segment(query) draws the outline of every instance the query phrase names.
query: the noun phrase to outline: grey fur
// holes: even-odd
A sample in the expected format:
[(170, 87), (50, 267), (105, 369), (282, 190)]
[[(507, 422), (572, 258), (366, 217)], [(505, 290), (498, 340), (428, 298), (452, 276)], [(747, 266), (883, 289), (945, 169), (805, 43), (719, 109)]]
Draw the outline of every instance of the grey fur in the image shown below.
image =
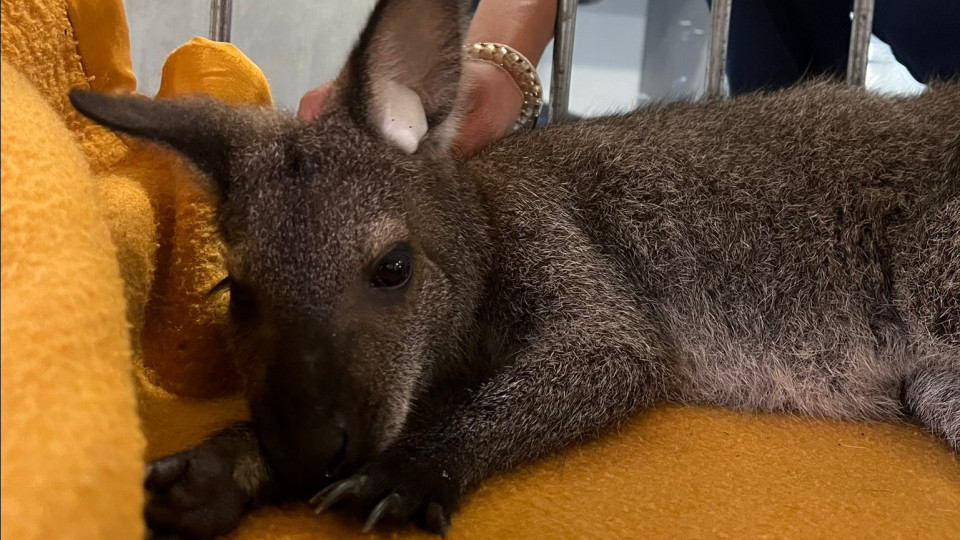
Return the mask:
[[(384, 142), (363, 116), (363, 104), (337, 106), (310, 125), (271, 111), (230, 109), (210, 102), (182, 102), (184, 119), (207, 111), (220, 141), (229, 140), (225, 171), (212, 170), (221, 196), (219, 218), (231, 274), (257, 300), (257, 316), (237, 322), (234, 344), (255, 414), (272, 372), (293, 369), (292, 381), (281, 397), (293, 403), (314, 385), (338, 376), (336, 388), (289, 411), (323, 410), (323, 419), (343, 413), (347, 399), (368, 416), (344, 420), (370, 439), (363, 449), (344, 442), (348, 472), (359, 469), (365, 481), (347, 484), (366, 511), (394, 491), (406, 494), (399, 518), (422, 516), (428, 506), (439, 533), (460, 496), (491, 474), (609, 429), (643, 407), (662, 400), (855, 420), (903, 421), (908, 414), (960, 450), (960, 84), (944, 82), (915, 98), (878, 97), (825, 81), (785, 91), (719, 101), (654, 105), (629, 114), (507, 137), (464, 163), (447, 156), (439, 120), (418, 153), (408, 157)], [(363, 273), (387, 245), (409, 240), (415, 252), (413, 279), (407, 290), (390, 301), (371, 297)], [(120, 130), (144, 133), (110, 111), (134, 106), (149, 119), (152, 101), (113, 97), (123, 106), (105, 105), (77, 94), (77, 108)], [(326, 348), (306, 344), (291, 368), (277, 347), (322, 328)], [(347, 68), (346, 101), (367, 95)], [(364, 35), (401, 37), (404, 32), (378, 34), (384, 2)], [(316, 471), (324, 470), (337, 442), (316, 453)], [(365, 66), (363, 41), (350, 65)], [(176, 135), (146, 135), (176, 145)]]

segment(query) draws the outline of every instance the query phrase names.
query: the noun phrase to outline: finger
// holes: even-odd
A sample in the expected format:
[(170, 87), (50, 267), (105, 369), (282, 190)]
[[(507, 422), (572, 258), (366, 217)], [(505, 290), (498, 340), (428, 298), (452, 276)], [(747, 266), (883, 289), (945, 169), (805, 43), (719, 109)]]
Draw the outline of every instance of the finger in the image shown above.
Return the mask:
[(298, 118), (305, 121), (312, 121), (326, 110), (329, 95), (332, 87), (332, 83), (327, 83), (305, 93), (300, 101), (298, 109)]

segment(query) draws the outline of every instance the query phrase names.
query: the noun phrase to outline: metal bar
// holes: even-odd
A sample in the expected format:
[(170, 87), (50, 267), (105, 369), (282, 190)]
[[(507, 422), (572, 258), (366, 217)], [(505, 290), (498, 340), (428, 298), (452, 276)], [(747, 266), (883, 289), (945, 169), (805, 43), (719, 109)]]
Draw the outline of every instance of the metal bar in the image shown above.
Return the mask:
[(708, 44), (708, 56), (706, 65), (705, 84), (705, 93), (708, 98), (722, 97), (723, 91), (723, 83), (727, 53), (732, 0), (713, 0), (711, 8), (711, 23)]
[(211, 9), (209, 35), (211, 40), (216, 41), (229, 42), (231, 38), (232, 14), (232, 0), (211, 0)]
[(569, 99), (576, 13), (578, 4), (577, 0), (558, 0), (558, 4), (554, 34), (553, 64), (551, 78), (550, 103), (550, 123), (561, 123), (567, 115), (569, 107)]
[(872, 30), (875, 0), (855, 0), (847, 65), (846, 78), (846, 83), (851, 86), (864, 86), (866, 78), (866, 72), (868, 61), (868, 49)]

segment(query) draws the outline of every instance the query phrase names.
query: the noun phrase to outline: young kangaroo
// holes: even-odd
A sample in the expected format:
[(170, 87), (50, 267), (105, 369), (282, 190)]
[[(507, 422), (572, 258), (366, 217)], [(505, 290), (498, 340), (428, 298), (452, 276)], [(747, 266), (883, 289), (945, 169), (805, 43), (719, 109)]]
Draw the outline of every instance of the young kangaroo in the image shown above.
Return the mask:
[(207, 100), (162, 101), (73, 91), (70, 100), (79, 111), (110, 128), (169, 144), (207, 173), (218, 202), (218, 223), (226, 249), (234, 352), (253, 418), (148, 466), (146, 519), (156, 532), (202, 538), (226, 532), (252, 505), (282, 497), (314, 497), (319, 510), (341, 505), (368, 518), (366, 523), (412, 521), (443, 535), (462, 496), (490, 475), (601, 432), (658, 400), (859, 420), (917, 420), (960, 451), (960, 84), (942, 84), (915, 98), (884, 98), (829, 83), (723, 101), (665, 104), (626, 114), (507, 137), (468, 161), (449, 156), (460, 65), (459, 13), (456, 0), (382, 0), (375, 10), (344, 70), (336, 105), (311, 124), (268, 109), (237, 109)]

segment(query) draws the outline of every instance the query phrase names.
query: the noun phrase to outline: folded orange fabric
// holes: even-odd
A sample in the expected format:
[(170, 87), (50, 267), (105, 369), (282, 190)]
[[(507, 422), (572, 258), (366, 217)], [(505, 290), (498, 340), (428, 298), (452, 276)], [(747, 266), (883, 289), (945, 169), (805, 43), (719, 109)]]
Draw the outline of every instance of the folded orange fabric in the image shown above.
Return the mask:
[(187, 95), (208, 95), (230, 104), (272, 106), (272, 99), (269, 87), (263, 72), (232, 44), (223, 42), (216, 42), (200, 37), (196, 37), (172, 52), (164, 63), (161, 84), (157, 97), (164, 98)]
[(65, 538), (139, 538), (144, 530), (140, 519), (143, 440), (136, 409), (122, 281), (114, 248), (101, 209), (95, 183), (87, 163), (66, 126), (32, 85), (4, 60), (0, 80), (2, 158), (0, 188), (2, 307), (0, 311), (0, 415), (2, 470), (2, 537), (24, 539)]

